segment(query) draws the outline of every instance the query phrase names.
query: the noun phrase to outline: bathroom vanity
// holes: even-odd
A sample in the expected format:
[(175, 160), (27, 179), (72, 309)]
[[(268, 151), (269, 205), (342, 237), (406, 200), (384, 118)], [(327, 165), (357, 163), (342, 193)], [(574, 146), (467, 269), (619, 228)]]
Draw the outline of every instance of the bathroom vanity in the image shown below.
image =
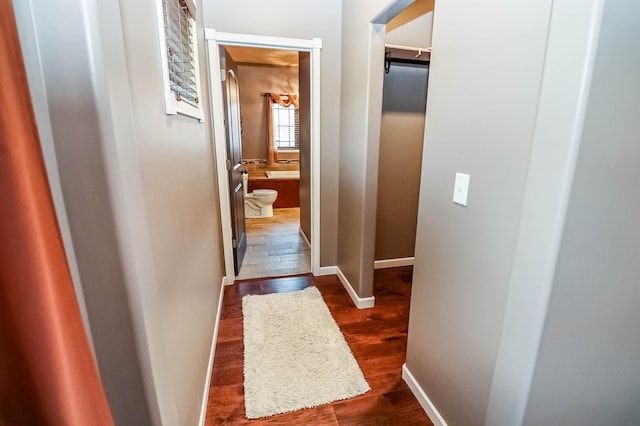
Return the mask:
[(294, 177), (288, 178), (270, 178), (263, 172), (253, 173), (249, 172), (248, 191), (251, 192), (257, 189), (272, 189), (278, 191), (278, 196), (273, 205), (274, 208), (283, 208), (300, 207), (300, 193), (299, 178)]

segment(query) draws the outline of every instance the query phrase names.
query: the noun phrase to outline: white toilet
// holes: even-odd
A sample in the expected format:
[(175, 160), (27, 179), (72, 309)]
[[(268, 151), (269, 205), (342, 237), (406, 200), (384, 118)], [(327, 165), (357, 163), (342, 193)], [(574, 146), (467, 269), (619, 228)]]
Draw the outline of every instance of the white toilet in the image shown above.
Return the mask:
[(265, 189), (255, 189), (252, 193), (248, 193), (247, 188), (247, 175), (243, 174), (243, 179), (245, 214), (245, 218), (267, 218), (273, 216), (273, 204), (277, 198), (278, 194), (277, 190)]

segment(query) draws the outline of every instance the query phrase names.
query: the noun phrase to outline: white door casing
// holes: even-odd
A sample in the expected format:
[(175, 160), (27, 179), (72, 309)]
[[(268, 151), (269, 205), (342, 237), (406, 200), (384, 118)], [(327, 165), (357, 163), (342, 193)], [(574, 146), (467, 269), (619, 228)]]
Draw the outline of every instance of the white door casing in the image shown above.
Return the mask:
[(322, 47), (322, 40), (318, 38), (308, 39), (299, 39), (217, 32), (212, 29), (205, 29), (209, 70), (209, 81), (212, 116), (211, 121), (217, 174), (225, 268), (227, 283), (232, 284), (235, 278), (233, 262), (232, 232), (229, 191), (226, 166), (227, 156), (225, 143), (224, 108), (219, 51), (219, 47), (228, 45), (237, 46), (256, 47), (311, 52), (311, 103), (310, 107), (311, 139), (311, 264), (313, 275), (320, 275), (320, 83), (320, 51)]

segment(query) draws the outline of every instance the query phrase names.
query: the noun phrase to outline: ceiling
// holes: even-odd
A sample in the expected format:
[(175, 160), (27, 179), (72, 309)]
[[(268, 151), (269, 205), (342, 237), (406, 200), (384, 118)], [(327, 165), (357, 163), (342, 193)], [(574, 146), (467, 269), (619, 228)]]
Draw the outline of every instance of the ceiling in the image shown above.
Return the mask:
[(256, 64), (276, 66), (298, 66), (298, 51), (284, 50), (251, 47), (231, 46), (225, 46), (226, 50), (234, 61), (239, 64)]

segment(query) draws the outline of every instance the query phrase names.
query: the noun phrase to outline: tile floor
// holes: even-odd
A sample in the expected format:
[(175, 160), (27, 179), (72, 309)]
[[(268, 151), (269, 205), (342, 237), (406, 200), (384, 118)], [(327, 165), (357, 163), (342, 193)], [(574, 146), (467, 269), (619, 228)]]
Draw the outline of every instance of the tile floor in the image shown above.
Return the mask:
[(264, 277), (272, 277), (297, 274), (310, 272), (310, 248), (299, 232), (300, 222), (299, 208), (283, 208), (274, 210), (273, 218), (246, 219), (247, 249), (240, 271), (236, 279), (246, 279)]

